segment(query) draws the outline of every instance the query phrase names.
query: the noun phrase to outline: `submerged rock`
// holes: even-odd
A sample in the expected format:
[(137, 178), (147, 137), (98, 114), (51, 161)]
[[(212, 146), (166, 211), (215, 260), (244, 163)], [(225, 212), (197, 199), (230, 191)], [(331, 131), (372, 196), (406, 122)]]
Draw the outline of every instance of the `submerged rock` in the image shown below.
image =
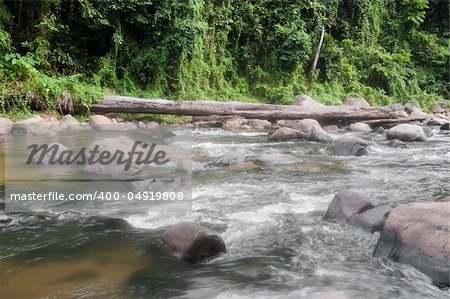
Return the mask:
[(386, 138), (390, 140), (391, 139), (398, 139), (402, 141), (426, 141), (428, 140), (423, 128), (417, 125), (409, 124), (399, 124), (390, 129), (386, 132)]
[(278, 129), (271, 135), (269, 137), (270, 140), (283, 141), (295, 139), (302, 139), (305, 137), (305, 133), (302, 131), (297, 130), (287, 127), (282, 127)]
[(397, 139), (393, 139), (391, 140), (386, 144), (390, 147), (395, 148), (401, 147), (402, 148), (407, 148), (407, 144), (404, 142)]
[[(53, 155), (53, 158), (51, 162), (54, 163), (60, 158), (64, 161), (64, 152), (68, 153), (69, 149), (62, 144), (60, 143), (56, 143), (56, 142), (48, 145), (48, 150), (43, 149), (43, 150), (38, 152), (37, 154), (33, 156), (32, 161), (34, 163), (40, 165), (49, 165), (50, 160)], [(58, 165), (58, 163), (55, 164)]]
[(269, 165), (267, 166), (278, 164), (294, 163), (298, 161), (294, 156), (278, 153), (265, 153), (258, 157), (256, 161), (264, 165)]
[(329, 142), (333, 139), (325, 132), (317, 121), (313, 119), (305, 119), (301, 120), (291, 121), (293, 120), (286, 121), (285, 126), (299, 131), (304, 132), (305, 136), (304, 138), (308, 140), (322, 142)]
[(332, 144), (327, 147), (326, 152), (331, 155), (342, 156), (361, 156), (369, 154), (368, 148), (369, 144), (365, 141), (359, 138), (352, 136), (343, 136), (333, 141)]
[(180, 223), (175, 225), (174, 225), (165, 231), (159, 238), (159, 245), (163, 250), (185, 262), (192, 263), (196, 263), (206, 258), (217, 256), (218, 254), (226, 252), (226, 248), (222, 239), (205, 227), (194, 223)]
[(178, 172), (185, 173), (197, 173), (202, 171), (205, 169), (202, 163), (201, 163), (187, 159), (179, 162), (176, 168), (177, 173)]
[(431, 202), (427, 203), (412, 203), (400, 205), (392, 210), (386, 220), (376, 247), (374, 251), (374, 257), (389, 258), (397, 262), (406, 263), (411, 265), (430, 277), (435, 283), (441, 285), (445, 284), (448, 286), (450, 282), (450, 202)]
[(346, 191), (342, 191), (337, 194), (333, 199), (328, 208), (325, 214), (323, 219), (327, 221), (340, 221), (347, 222), (351, 218), (357, 214), (361, 213), (374, 207), (362, 194), (356, 192)]
[(222, 156), (212, 163), (213, 166), (217, 166), (221, 167), (233, 165), (238, 163), (245, 162), (246, 159), (244, 154), (238, 151), (230, 151), (226, 153), (222, 155)]
[(193, 147), (190, 152), (190, 156), (191, 160), (199, 162), (199, 161), (203, 161), (208, 159), (210, 156), (209, 152), (207, 149), (200, 147)]

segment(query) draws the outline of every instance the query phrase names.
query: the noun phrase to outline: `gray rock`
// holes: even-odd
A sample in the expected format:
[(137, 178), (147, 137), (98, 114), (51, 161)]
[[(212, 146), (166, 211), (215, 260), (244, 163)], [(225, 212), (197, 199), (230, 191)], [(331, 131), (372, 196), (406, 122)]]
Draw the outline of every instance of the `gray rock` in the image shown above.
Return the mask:
[(227, 120), (223, 126), (224, 129), (229, 130), (235, 130), (242, 129), (243, 126), (247, 124), (247, 120), (242, 118), (235, 118), (233, 119)]
[(404, 105), (405, 112), (406, 111), (409, 115), (409, 117), (416, 118), (424, 118), (428, 117), (428, 114), (424, 113), (421, 108), (416, 105), (411, 103), (408, 103)]
[(11, 131), (11, 132), (15, 134), (26, 134), (40, 136), (53, 136), (57, 134), (49, 129), (49, 124), (40, 122), (33, 123), (33, 122), (28, 123), (28, 122), (23, 123), (21, 122), (17, 122), (13, 124)]
[(450, 227), (450, 202), (429, 202), (427, 203), (416, 203), (402, 204), (392, 210), (386, 220), (384, 225), (374, 252), (374, 257), (389, 258), (397, 262), (409, 264), (413, 266), (431, 278), (435, 283), (444, 284), (449, 284), (450, 280), (450, 241), (449, 237)]
[(448, 120), (437, 117), (433, 117), (423, 122), (427, 125), (432, 126), (441, 126), (449, 122)]
[(270, 128), (272, 124), (270, 121), (257, 119), (251, 119), (247, 121), (249, 122), (248, 123), (251, 127), (256, 128)]
[(277, 130), (271, 135), (269, 137), (270, 140), (283, 141), (295, 139), (302, 139), (304, 138), (306, 134), (304, 132), (287, 127), (282, 127)]
[(61, 119), (60, 124), (71, 125), (78, 125), (80, 124), (78, 120), (73, 117), (72, 115), (68, 114)]
[[(119, 164), (118, 161), (119, 157), (116, 157), (116, 159), (109, 163), (102, 165), (99, 163), (91, 164), (86, 164), (83, 169), (85, 172), (119, 178), (128, 178), (135, 174), (143, 168), (144, 164), (139, 164), (135, 163), (136, 159), (136, 156), (127, 171), (124, 164)], [(92, 143), (88, 146), (87, 151), (92, 151), (98, 145), (98, 152), (106, 151), (110, 152), (112, 156), (116, 151), (120, 151), (124, 153), (127, 153), (131, 151), (134, 145), (135, 141), (125, 136), (121, 136), (114, 138), (108, 138), (96, 141)], [(96, 154), (94, 159), (98, 159), (101, 154)], [(141, 147), (137, 147), (140, 149), (144, 152), (144, 151)]]
[(399, 124), (390, 129), (386, 132), (386, 135), (387, 139), (398, 139), (402, 141), (426, 141), (428, 140), (423, 129), (420, 126), (411, 124)]
[(33, 156), (32, 161), (34, 164), (43, 165), (49, 165), (50, 159), (53, 154), (54, 159), (52, 163), (56, 162), (64, 152), (70, 150), (62, 144), (60, 143), (56, 143), (56, 142), (48, 145), (48, 150), (44, 150), (40, 152)]
[(346, 222), (352, 217), (357, 214), (361, 213), (374, 207), (362, 194), (356, 192), (346, 191), (342, 191), (337, 194), (333, 199), (328, 208), (325, 214), (323, 219), (327, 221), (331, 221)]
[(440, 130), (448, 130), (446, 131), (450, 130), (450, 123), (447, 123), (443, 125), (440, 127)]
[(346, 105), (359, 107), (366, 108), (370, 108), (371, 106), (364, 98), (354, 97), (348, 97), (345, 101), (345, 103)]
[(11, 120), (4, 118), (0, 118), (0, 135), (6, 135), (10, 133), (13, 126), (13, 122)]
[(342, 156), (363, 156), (369, 154), (368, 148), (369, 144), (365, 141), (359, 138), (352, 136), (343, 136), (333, 141), (332, 144), (327, 147), (326, 152), (331, 155)]
[(190, 263), (196, 263), (206, 258), (217, 256), (218, 254), (226, 252), (226, 248), (222, 239), (208, 229), (200, 225), (193, 223), (180, 223), (171, 227), (161, 234), (159, 238), (158, 243), (162, 250), (178, 258), (183, 261)]
[(142, 129), (147, 128), (146, 124), (144, 122), (140, 121), (137, 123), (137, 127)]
[(401, 147), (399, 148), (407, 148), (407, 144), (406, 143), (401, 141), (397, 139), (393, 139), (391, 140), (386, 144), (390, 147), (395, 148)]
[(114, 122), (109, 118), (105, 116), (101, 115), (91, 115), (89, 118), (89, 124), (93, 125), (94, 127), (98, 125), (107, 125), (115, 123), (117, 123), (118, 122)]
[(296, 105), (306, 107), (322, 107), (326, 106), (322, 104), (315, 100), (309, 96), (305, 94), (301, 94), (296, 96), (295, 95), (293, 105)]
[(154, 128), (159, 127), (159, 123), (152, 121), (151, 122), (147, 122), (146, 127), (149, 128)]
[(191, 123), (187, 123), (182, 126), (185, 128), (194, 128), (194, 125)]
[(325, 132), (317, 121), (313, 119), (305, 119), (301, 120), (294, 121), (290, 120), (285, 122), (285, 126), (306, 133), (304, 138), (312, 141), (325, 142), (329, 142), (333, 139)]
[(392, 207), (388, 205), (382, 205), (384, 206), (379, 206), (369, 209), (357, 214), (353, 215), (347, 222), (349, 225), (362, 228), (365, 230), (372, 232), (381, 231), (384, 224), (385, 219), (389, 214), (392, 209)]
[(102, 124), (99, 124), (91, 125), (92, 128), (102, 131), (126, 131), (138, 129), (136, 128), (138, 127), (134, 124), (130, 122), (124, 122), (120, 123)]
[(367, 133), (371, 132), (371, 128), (368, 124), (359, 122), (355, 123), (350, 124), (348, 128), (350, 131), (362, 133)]
[(322, 128), (326, 131), (335, 132), (336, 132), (340, 129), (339, 128), (337, 125), (329, 125)]

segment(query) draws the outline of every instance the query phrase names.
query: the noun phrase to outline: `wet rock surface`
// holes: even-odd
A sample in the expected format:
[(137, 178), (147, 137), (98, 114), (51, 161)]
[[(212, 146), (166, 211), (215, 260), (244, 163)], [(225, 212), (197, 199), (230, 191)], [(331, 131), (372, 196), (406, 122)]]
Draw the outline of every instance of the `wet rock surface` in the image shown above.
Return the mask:
[(331, 145), (326, 148), (326, 152), (331, 155), (340, 156), (363, 156), (369, 154), (369, 149), (368, 151), (369, 146), (368, 142), (356, 137), (352, 136), (343, 136), (334, 140)]
[(428, 203), (416, 203), (402, 204), (392, 210), (386, 220), (376, 247), (374, 253), (375, 257), (389, 258), (395, 261), (412, 265), (427, 275), (435, 282), (441, 284), (449, 284), (450, 280), (450, 223), (449, 219), (450, 211), (450, 202), (432, 202)]
[(198, 224), (185, 222), (174, 225), (161, 234), (159, 239), (161, 247), (170, 254), (188, 263), (196, 263), (208, 258), (216, 256), (227, 251), (225, 245), (221, 238), (205, 227)]
[(402, 124), (395, 126), (387, 131), (386, 134), (386, 138), (390, 140), (391, 139), (397, 139), (403, 141), (427, 141), (428, 139), (422, 127), (417, 125), (409, 124)]
[(340, 221), (345, 222), (349, 221), (352, 217), (374, 207), (362, 194), (356, 192), (348, 191), (342, 191), (337, 194), (333, 199), (328, 208), (325, 214), (323, 219), (327, 221)]

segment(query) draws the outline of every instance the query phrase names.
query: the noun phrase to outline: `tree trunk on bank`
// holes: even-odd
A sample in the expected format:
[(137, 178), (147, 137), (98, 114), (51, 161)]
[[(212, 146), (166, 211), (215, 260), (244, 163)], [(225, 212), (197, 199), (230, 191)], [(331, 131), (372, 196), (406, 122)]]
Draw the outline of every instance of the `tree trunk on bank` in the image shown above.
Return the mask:
[(317, 67), (318, 60), (319, 58), (322, 45), (324, 37), (325, 32), (325, 28), (323, 25), (321, 32), (320, 38), (317, 46), (316, 49), (312, 64), (308, 76), (308, 80), (310, 85), (312, 84), (314, 76), (314, 73)]
[[(106, 96), (101, 102), (92, 104), (90, 111), (96, 113), (102, 114), (109, 113), (140, 113), (163, 114), (198, 116), (228, 116), (243, 117), (249, 119), (284, 120), (290, 120), (310, 118), (315, 119), (325, 124), (334, 123), (349, 123), (357, 121), (376, 119), (392, 119), (396, 117), (392, 109), (388, 108), (366, 108), (351, 106), (306, 107), (293, 105), (279, 105), (237, 102), (188, 101), (174, 101), (159, 99), (145, 99), (117, 96)], [(74, 108), (75, 112), (80, 112), (84, 107), (74, 104)]]

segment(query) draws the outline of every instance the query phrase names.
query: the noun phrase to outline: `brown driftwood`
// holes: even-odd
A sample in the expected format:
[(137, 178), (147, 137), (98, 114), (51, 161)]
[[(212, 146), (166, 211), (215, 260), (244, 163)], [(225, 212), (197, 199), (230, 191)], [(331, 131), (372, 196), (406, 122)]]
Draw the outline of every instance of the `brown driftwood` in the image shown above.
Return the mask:
[[(235, 102), (192, 101), (174, 101), (159, 99), (146, 99), (118, 96), (106, 96), (101, 102), (92, 104), (90, 111), (96, 113), (109, 113), (113, 112), (132, 113), (150, 113), (179, 115), (202, 116), (228, 116), (243, 117), (248, 119), (285, 120), (290, 120), (310, 118), (315, 119), (324, 123), (345, 123), (375, 119), (392, 119), (396, 117), (392, 109), (388, 108), (366, 108), (351, 106), (306, 107), (293, 105), (281, 105)], [(73, 107), (78, 111), (81, 107)]]

